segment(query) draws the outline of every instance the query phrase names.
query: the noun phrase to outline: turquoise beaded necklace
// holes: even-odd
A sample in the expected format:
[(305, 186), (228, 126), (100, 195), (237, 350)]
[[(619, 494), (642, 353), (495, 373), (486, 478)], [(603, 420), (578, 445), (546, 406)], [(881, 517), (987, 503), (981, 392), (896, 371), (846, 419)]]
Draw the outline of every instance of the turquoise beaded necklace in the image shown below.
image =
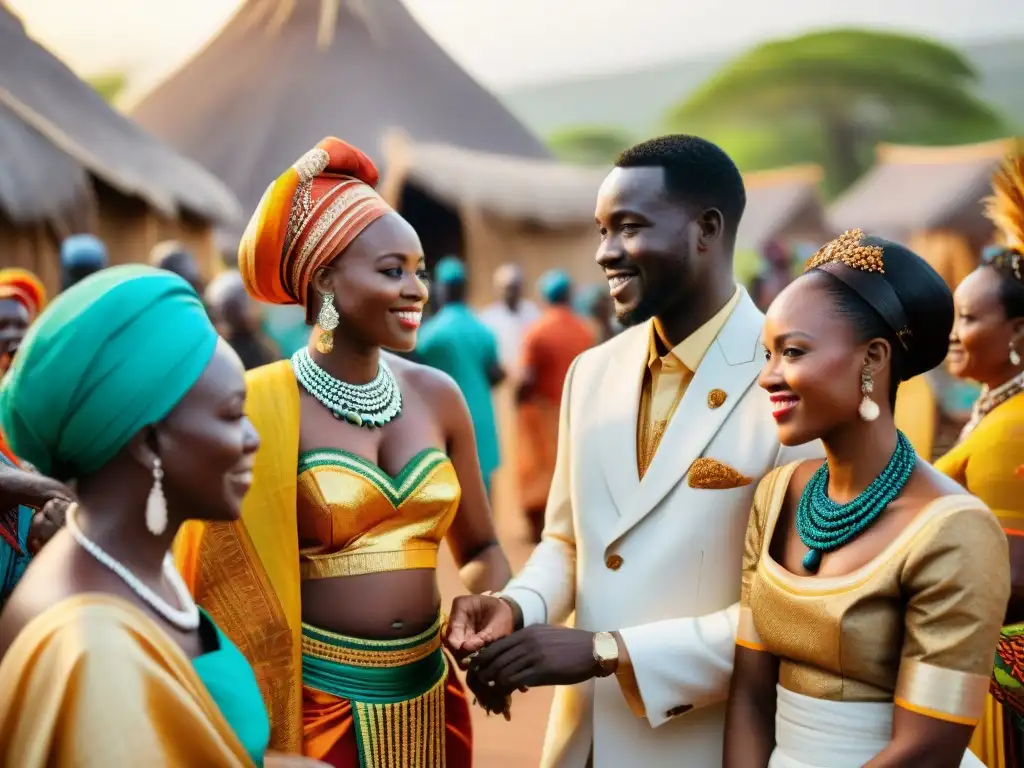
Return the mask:
[(823, 553), (834, 551), (853, 540), (871, 525), (904, 488), (912, 473), (917, 459), (914, 449), (905, 435), (898, 430), (897, 446), (885, 469), (862, 493), (846, 504), (838, 504), (828, 497), (829, 470), (827, 461), (816, 471), (806, 486), (799, 500), (796, 518), (797, 531), (802, 543), (810, 549), (803, 559), (803, 566), (808, 572), (816, 573), (819, 569)]

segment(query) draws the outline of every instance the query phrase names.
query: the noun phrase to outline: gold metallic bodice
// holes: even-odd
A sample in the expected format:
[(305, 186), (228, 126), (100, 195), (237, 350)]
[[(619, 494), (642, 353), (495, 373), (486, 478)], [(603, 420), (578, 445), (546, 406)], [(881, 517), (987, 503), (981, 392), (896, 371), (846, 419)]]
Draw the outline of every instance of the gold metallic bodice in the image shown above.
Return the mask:
[(460, 501), (461, 491), (453, 464), (442, 451), (431, 448), (418, 453), (395, 478), (362, 457), (337, 449), (321, 449), (304, 453), (299, 458), (297, 504), (301, 575), (304, 580), (401, 570), (436, 567), (438, 548), (454, 518)]
[(738, 645), (775, 654), (780, 660), (779, 682), (785, 689), (814, 698), (841, 701), (893, 701), (910, 710), (956, 722), (972, 723), (980, 715), (999, 630), (1008, 599), (1009, 579), (1007, 543), (994, 515), (978, 498), (965, 495), (945, 496), (931, 503), (871, 562), (847, 575), (835, 577), (800, 576), (785, 570), (768, 552), (795, 464), (776, 470), (759, 485), (747, 533)]

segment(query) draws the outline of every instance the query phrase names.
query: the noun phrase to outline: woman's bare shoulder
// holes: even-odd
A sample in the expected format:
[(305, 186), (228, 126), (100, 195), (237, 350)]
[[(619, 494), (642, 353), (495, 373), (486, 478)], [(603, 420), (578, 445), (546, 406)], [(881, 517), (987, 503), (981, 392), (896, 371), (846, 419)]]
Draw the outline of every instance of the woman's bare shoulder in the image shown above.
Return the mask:
[(384, 358), (394, 373), (404, 394), (412, 392), (433, 407), (451, 406), (455, 402), (462, 402), (462, 392), (453, 378), (441, 370), (386, 352)]

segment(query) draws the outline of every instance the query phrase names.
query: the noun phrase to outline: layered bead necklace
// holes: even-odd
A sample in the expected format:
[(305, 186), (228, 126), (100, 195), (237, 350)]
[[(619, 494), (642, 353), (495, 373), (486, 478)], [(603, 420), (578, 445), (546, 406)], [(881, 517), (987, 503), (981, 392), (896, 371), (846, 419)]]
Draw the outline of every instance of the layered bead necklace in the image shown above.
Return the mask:
[(1024, 392), (1024, 370), (1001, 385), (993, 389), (984, 388), (972, 408), (971, 418), (961, 432), (960, 439), (962, 440), (976, 428), (983, 418), (998, 406), (1020, 393)]
[(77, 505), (72, 504), (66, 512), (66, 527), (76, 543), (95, 559), (124, 581), (133, 592), (169, 623), (183, 631), (193, 631), (199, 626), (200, 618), (198, 608), (176, 568), (172, 556), (168, 551), (163, 562), (163, 573), (181, 607), (177, 608), (166, 601), (139, 579), (123, 564), (105, 551), (82, 532), (76, 521)]
[(400, 414), (402, 406), (402, 396), (397, 380), (384, 360), (380, 360), (377, 374), (371, 382), (363, 385), (353, 385), (335, 378), (313, 361), (306, 348), (300, 348), (291, 358), (293, 371), (300, 385), (315, 398), (337, 418), (359, 427), (378, 428), (390, 422)]
[(870, 526), (899, 494), (908, 482), (917, 460), (916, 452), (906, 436), (898, 430), (896, 448), (885, 469), (862, 493), (846, 504), (838, 504), (828, 497), (829, 470), (827, 461), (816, 471), (802, 493), (798, 504), (796, 522), (799, 538), (809, 550), (803, 559), (803, 566), (809, 573), (817, 573), (823, 554), (840, 548), (854, 539)]

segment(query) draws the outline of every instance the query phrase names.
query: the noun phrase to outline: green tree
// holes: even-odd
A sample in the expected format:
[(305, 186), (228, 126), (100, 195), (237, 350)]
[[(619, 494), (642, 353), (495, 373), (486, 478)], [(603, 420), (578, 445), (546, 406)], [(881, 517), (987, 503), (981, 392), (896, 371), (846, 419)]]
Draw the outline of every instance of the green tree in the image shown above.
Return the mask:
[(122, 73), (113, 72), (92, 76), (86, 80), (109, 104), (114, 104), (119, 95), (122, 93), (127, 84), (127, 76)]
[(874, 146), (880, 141), (950, 143), (995, 138), (1007, 130), (1000, 116), (975, 95), (978, 77), (971, 63), (957, 51), (938, 42), (901, 34), (860, 30), (833, 30), (765, 43), (736, 58), (686, 100), (671, 110), (666, 120), (672, 130), (730, 134), (735, 142), (747, 130), (749, 140), (760, 146), (761, 156), (774, 154), (786, 157), (789, 162), (820, 162), (826, 170), (826, 187), (835, 194), (853, 182), (872, 163)]
[(612, 163), (618, 155), (634, 142), (628, 133), (618, 128), (599, 126), (572, 126), (553, 133), (548, 140), (548, 144), (554, 154), (560, 159), (566, 162), (585, 165), (606, 165)]

